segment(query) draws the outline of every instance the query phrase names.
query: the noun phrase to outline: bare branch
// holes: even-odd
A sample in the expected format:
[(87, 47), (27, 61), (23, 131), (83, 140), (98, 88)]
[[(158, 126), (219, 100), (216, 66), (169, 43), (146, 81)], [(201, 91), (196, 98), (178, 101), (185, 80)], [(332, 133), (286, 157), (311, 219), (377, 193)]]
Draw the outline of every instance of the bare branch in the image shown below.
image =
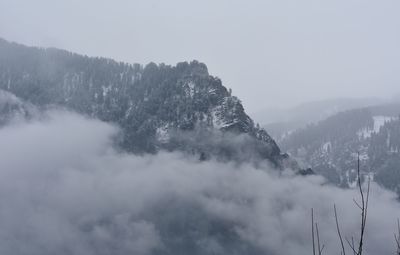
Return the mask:
[(357, 251), (355, 249), (354, 244), (354, 240), (352, 236), (352, 242), (349, 241), (348, 238), (345, 238), (345, 239), (349, 246), (352, 250), (354, 255), (358, 254), (357, 253)]
[(336, 206), (334, 203), (334, 211), (335, 219), (336, 223), (337, 231), (340, 241), (342, 249), (342, 250), (341, 254), (344, 255), (346, 254), (344, 245), (342, 237), (340, 230), (339, 224), (338, 222), (338, 218), (337, 213)]
[(368, 178), (368, 183), (367, 194), (365, 195), (363, 189), (362, 191), (362, 186), (360, 168), (360, 157), (358, 152), (357, 168), (358, 184), (358, 186), (361, 198), (361, 226), (360, 237), (359, 242), (357, 255), (362, 255), (363, 248), (363, 244), (366, 224), (367, 214), (368, 204), (370, 189), (370, 178)]
[[(362, 255), (364, 242), (365, 231), (367, 219), (368, 207), (369, 203), (370, 187), (371, 179), (368, 175), (368, 180), (366, 192), (362, 185), (362, 176), (360, 168), (360, 155), (358, 151), (357, 166), (357, 182), (358, 190), (360, 194), (360, 200), (358, 203), (354, 198), (353, 201), (360, 210), (361, 212), (361, 221), (360, 232), (357, 247), (356, 246), (354, 238), (352, 236), (351, 241), (345, 237), (347, 243), (353, 252), (353, 255)], [(326, 247), (323, 245), (321, 246), (319, 234), (318, 223), (314, 223), (314, 215), (313, 210), (311, 210), (312, 226), (313, 255), (316, 255), (316, 244), (318, 253), (317, 255), (321, 255), (323, 250)], [(341, 248), (340, 255), (346, 255), (346, 250), (340, 228), (337, 210), (335, 203), (334, 205), (334, 215), (336, 224), (336, 228), (338, 236), (340, 241)], [(394, 234), (395, 239), (397, 246), (397, 255), (400, 255), (400, 222), (398, 219), (398, 235)], [(316, 231), (317, 243), (315, 243), (315, 238), (314, 227)]]
[(354, 198), (353, 197), (353, 201), (360, 210), (362, 210), (362, 208)]
[(322, 253), (322, 251), (323, 247), (321, 250), (320, 241), (319, 234), (318, 223), (315, 223), (317, 238), (318, 254), (319, 255), (323, 254)]
[(398, 218), (397, 221), (397, 227), (398, 235), (394, 234), (395, 242), (396, 240), (397, 249), (396, 254), (399, 255), (400, 255), (400, 239), (399, 241), (400, 233), (400, 222)]
[(322, 250), (323, 251), (325, 247), (324, 243), (321, 248), (320, 254), (322, 254)]
[(314, 226), (314, 217), (313, 208), (311, 208), (311, 221), (312, 225), (311, 223), (312, 227), (312, 239), (313, 251), (313, 255), (316, 255), (315, 250), (315, 241)]

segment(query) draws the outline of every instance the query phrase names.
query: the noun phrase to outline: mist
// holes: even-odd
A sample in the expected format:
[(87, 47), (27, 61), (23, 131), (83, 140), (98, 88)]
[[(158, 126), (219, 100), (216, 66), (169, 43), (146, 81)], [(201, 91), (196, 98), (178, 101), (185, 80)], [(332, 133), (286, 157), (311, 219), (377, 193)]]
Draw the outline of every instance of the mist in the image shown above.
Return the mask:
[[(311, 254), (310, 211), (314, 207), (321, 234), (321, 240), (326, 245), (325, 254), (338, 254), (339, 242), (336, 232), (333, 214), (333, 204), (336, 203), (343, 234), (348, 237), (358, 236), (359, 222), (359, 211), (351, 199), (359, 196), (355, 190), (338, 188), (330, 185), (320, 176), (303, 177), (294, 175), (292, 171), (279, 172), (265, 167), (256, 168), (246, 164), (240, 165), (210, 161), (202, 162), (183, 154), (161, 152), (155, 155), (140, 156), (119, 152), (114, 147), (115, 138), (120, 132), (118, 127), (62, 110), (51, 110), (29, 121), (19, 119), (0, 129), (0, 253), (5, 254), (168, 254), (241, 254)], [(393, 235), (400, 210), (395, 194), (385, 190), (373, 183), (371, 189), (370, 207), (367, 222), (365, 254), (391, 254), (395, 249)]]
[(240, 95), (248, 112), (257, 112), (265, 108), (292, 107), (303, 102), (342, 97), (380, 97), (387, 98), (399, 92), (400, 51), (398, 46), (400, 42), (399, 28), (400, 20), (398, 13), (400, 3), (395, 0), (371, 1), (350, 0), (324, 1), (307, 0), (261, 1), (204, 0), (200, 2), (175, 0), (126, 1), (73, 0), (67, 1), (39, 0), (1, 0), (0, 5), (0, 37), (21, 43), (43, 47), (56, 47), (87, 55), (108, 57), (127, 62), (145, 64), (151, 62), (173, 64), (196, 59), (207, 64), (211, 74), (219, 76), (227, 87), (232, 87), (234, 94)]

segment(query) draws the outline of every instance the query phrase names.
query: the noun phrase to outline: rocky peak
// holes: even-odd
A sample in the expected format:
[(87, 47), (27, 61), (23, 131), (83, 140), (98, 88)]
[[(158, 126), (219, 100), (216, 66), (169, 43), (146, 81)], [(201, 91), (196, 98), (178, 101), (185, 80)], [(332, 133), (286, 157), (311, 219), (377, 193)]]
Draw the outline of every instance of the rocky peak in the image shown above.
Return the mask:
[(179, 63), (175, 66), (151, 63), (145, 66), (137, 64), (126, 64), (103, 58), (91, 58), (55, 49), (41, 49), (0, 41), (0, 88), (11, 93), (24, 100), (38, 106), (59, 105), (104, 121), (116, 123), (123, 129), (123, 136), (120, 144), (124, 150), (137, 153), (156, 152), (161, 149), (178, 150), (197, 154), (202, 158), (215, 158), (227, 160), (236, 159), (267, 159), (277, 166), (282, 167), (287, 156), (281, 154), (280, 149), (266, 131), (258, 127), (246, 113), (240, 100), (223, 86), (221, 80), (209, 74), (206, 65), (197, 61)]

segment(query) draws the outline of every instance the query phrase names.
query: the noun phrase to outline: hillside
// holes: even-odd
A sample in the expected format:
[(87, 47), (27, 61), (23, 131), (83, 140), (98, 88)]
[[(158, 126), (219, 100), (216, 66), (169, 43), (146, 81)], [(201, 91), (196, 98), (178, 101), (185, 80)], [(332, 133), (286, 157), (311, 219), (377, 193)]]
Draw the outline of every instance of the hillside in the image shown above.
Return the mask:
[(197, 155), (200, 159), (216, 158), (222, 160), (251, 161), (269, 160), (273, 165), (281, 168), (288, 165), (295, 166), (294, 162), (281, 152), (274, 140), (247, 115), (240, 100), (224, 87), (220, 79), (210, 75), (205, 64), (196, 61), (179, 63), (175, 66), (151, 63), (145, 66), (137, 64), (126, 64), (103, 58), (92, 58), (52, 48), (44, 49), (25, 46), (0, 40), (0, 89), (11, 93), (19, 100), (38, 107), (56, 106), (63, 107), (100, 120), (117, 124), (123, 130), (119, 145), (124, 150), (135, 153), (154, 153), (160, 150), (178, 150)]
[(387, 104), (385, 105), (375, 106), (341, 112), (315, 124), (311, 124), (306, 127), (287, 134), (279, 142), (283, 149), (288, 151), (291, 155), (299, 160), (303, 166), (311, 167), (318, 173), (323, 175), (333, 182), (346, 187), (354, 185), (356, 174), (357, 161), (358, 153), (360, 153), (361, 165), (364, 174), (369, 174), (379, 183), (386, 187), (399, 192), (400, 190), (400, 168), (398, 163), (400, 162), (400, 122), (399, 118), (400, 108), (399, 104)]

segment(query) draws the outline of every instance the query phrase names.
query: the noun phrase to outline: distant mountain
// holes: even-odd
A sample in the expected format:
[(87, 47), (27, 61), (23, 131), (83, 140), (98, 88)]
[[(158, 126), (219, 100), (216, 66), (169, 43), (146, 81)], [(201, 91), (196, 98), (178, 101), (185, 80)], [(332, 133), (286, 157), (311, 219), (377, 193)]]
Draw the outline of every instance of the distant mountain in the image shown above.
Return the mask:
[(295, 162), (291, 161), (286, 154), (282, 154), (275, 141), (246, 114), (240, 100), (224, 87), (219, 79), (210, 75), (205, 64), (196, 61), (179, 63), (175, 66), (150, 63), (144, 67), (138, 64), (127, 64), (103, 58), (92, 58), (52, 48), (47, 49), (23, 46), (0, 39), (0, 89), (13, 94), (16, 101), (25, 102), (40, 108), (52, 105), (64, 107), (101, 120), (118, 124), (123, 130), (120, 145), (122, 149), (136, 153), (154, 153), (160, 150), (178, 150), (197, 155), (202, 159), (215, 158), (226, 160), (250, 161), (267, 159), (277, 167), (295, 166)]
[(400, 122), (399, 118), (400, 110), (400, 104), (395, 103), (363, 108), (341, 112), (315, 124), (311, 124), (304, 128), (299, 129), (282, 138), (278, 143), (302, 164), (325, 176), (331, 181), (343, 186), (349, 186), (354, 185), (356, 174), (358, 151), (360, 154), (361, 164), (361, 168), (364, 173), (372, 176), (376, 181), (384, 186), (400, 193)]
[(304, 127), (308, 124), (317, 122), (327, 118), (339, 112), (354, 109), (381, 104), (386, 102), (382, 99), (376, 98), (338, 98), (336, 99), (332, 99), (308, 102), (298, 105), (298, 106), (286, 109), (267, 109), (254, 114), (255, 117), (262, 125), (274, 138), (278, 138), (293, 130)]

